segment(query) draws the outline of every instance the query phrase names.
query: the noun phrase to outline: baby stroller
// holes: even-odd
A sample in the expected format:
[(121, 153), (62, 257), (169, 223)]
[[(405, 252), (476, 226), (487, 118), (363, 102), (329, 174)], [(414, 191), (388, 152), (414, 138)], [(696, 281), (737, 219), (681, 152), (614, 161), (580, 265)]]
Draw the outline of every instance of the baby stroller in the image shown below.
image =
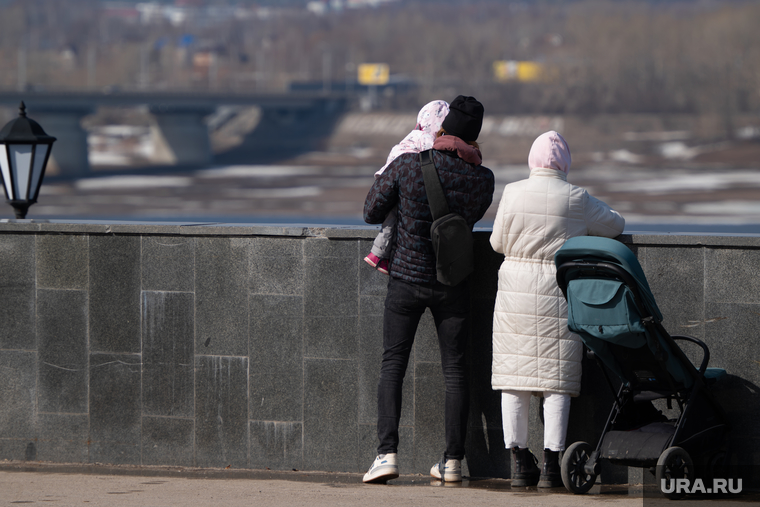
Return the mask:
[[(561, 463), (561, 475), (565, 488), (574, 493), (585, 493), (590, 490), (601, 470), (600, 460), (605, 459), (614, 464), (654, 469), (657, 485), (666, 496), (677, 499), (685, 494), (682, 488), (667, 487), (678, 479), (688, 479), (691, 484), (698, 475), (706, 479), (716, 476), (726, 461), (723, 443), (727, 427), (725, 415), (710, 393), (710, 385), (726, 374), (725, 370), (708, 367), (709, 349), (701, 340), (687, 336), (669, 335), (661, 324), (662, 317), (638, 260), (626, 246), (615, 240), (598, 237), (578, 237), (568, 240), (555, 256), (558, 283), (568, 302), (568, 327), (580, 336), (590, 356), (600, 365), (614, 397), (613, 406), (597, 446), (593, 447), (585, 442), (576, 442), (565, 451)], [(691, 342), (701, 347), (703, 358), (698, 370), (678, 345), (677, 341)], [(675, 400), (680, 416), (669, 419), (651, 403), (658, 399), (665, 399), (669, 410)]]

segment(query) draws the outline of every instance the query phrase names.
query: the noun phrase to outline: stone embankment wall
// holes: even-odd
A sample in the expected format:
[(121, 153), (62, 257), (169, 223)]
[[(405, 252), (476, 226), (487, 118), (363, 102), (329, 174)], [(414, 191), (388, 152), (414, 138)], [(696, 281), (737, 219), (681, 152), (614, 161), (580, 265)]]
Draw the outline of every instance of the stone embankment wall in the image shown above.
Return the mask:
[[(375, 396), (381, 352), (382, 315), (387, 278), (363, 263), (376, 229), (250, 226), (10, 222), (0, 224), (0, 459), (82, 463), (365, 472), (375, 455)], [(713, 366), (725, 368), (730, 376), (721, 383), (719, 397), (733, 423), (731, 440), (742, 463), (754, 464), (760, 452), (756, 421), (760, 412), (760, 237), (635, 236), (620, 237), (639, 257), (671, 333), (696, 335), (711, 347)], [(476, 232), (478, 267), (471, 280), (473, 288), (470, 353), (472, 397), (466, 466), (472, 476), (509, 477), (508, 453), (503, 449), (499, 395), (490, 389), (491, 325), (500, 256), (490, 250), (487, 231)], [(400, 455), (402, 473), (427, 473), (443, 452), (443, 382), (432, 318), (427, 313), (420, 327), (405, 382)], [(595, 444), (611, 406), (611, 396), (595, 364), (585, 364), (582, 396), (573, 400), (568, 441), (585, 440)], [(534, 398), (530, 447), (538, 453), (542, 445), (540, 406)], [(606, 482), (628, 480), (625, 471), (605, 469)]]

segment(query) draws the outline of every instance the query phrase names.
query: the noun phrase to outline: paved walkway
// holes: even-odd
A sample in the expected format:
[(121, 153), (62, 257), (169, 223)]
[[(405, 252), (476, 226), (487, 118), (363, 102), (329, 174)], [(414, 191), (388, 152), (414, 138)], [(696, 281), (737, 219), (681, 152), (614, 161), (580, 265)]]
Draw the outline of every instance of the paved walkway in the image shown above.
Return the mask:
[(125, 506), (173, 506), (276, 507), (435, 506), (463, 505), (469, 507), (504, 505), (547, 507), (586, 507), (601, 503), (623, 507), (641, 507), (642, 498), (629, 496), (626, 488), (582, 496), (571, 495), (562, 488), (540, 493), (535, 488), (514, 492), (510, 488), (509, 481), (500, 479), (466, 480), (461, 484), (441, 486), (440, 482), (421, 475), (403, 476), (385, 485), (362, 485), (360, 474), (256, 471), (242, 470), (210, 470), (150, 467), (115, 467), (76, 465), (53, 465), (0, 462), (0, 506), (23, 504), (120, 507)]
[[(660, 506), (683, 507), (693, 502), (679, 501), (677, 506), (664, 498), (643, 500), (640, 489), (623, 486), (595, 487), (588, 495), (571, 495), (563, 487), (541, 492), (533, 488), (512, 491), (509, 481), (501, 479), (474, 479), (444, 486), (436, 480), (420, 475), (403, 476), (385, 485), (362, 485), (360, 474), (169, 468), (163, 467), (123, 467), (83, 465), (62, 465), (9, 462), (0, 462), (0, 506), (23, 504), (77, 506), (202, 507), (207, 506), (222, 507), (309, 507), (456, 506), (477, 507), (486, 506), (581, 507), (608, 506), (625, 507)], [(757, 497), (735, 500), (717, 500), (719, 507), (734, 505), (745, 507), (758, 501)], [(709, 507), (714, 501), (699, 501), (699, 507)]]

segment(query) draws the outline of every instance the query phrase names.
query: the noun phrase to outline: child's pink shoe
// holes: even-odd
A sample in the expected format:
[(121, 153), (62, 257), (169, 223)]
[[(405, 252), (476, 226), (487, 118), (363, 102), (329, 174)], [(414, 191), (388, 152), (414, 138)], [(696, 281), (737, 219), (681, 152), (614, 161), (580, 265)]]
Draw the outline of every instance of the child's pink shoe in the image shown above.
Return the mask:
[(376, 254), (370, 253), (364, 258), (364, 261), (374, 268), (377, 268), (378, 265), (381, 261), (382, 260), (375, 255)]
[(389, 275), (389, 263), (387, 259), (381, 259), (377, 265), (376, 269), (380, 272), (384, 274)]

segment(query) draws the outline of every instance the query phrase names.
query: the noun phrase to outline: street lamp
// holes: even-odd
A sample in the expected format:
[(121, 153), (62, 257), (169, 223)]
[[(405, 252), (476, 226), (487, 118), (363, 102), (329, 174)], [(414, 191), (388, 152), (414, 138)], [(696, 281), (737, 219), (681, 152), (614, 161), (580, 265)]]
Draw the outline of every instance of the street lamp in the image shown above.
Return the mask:
[(25, 105), (23, 100), (19, 107), (19, 117), (6, 124), (0, 132), (0, 163), (0, 175), (7, 200), (14, 208), (16, 218), (21, 219), (25, 218), (28, 208), (36, 202), (53, 143), (57, 139), (46, 134), (40, 125), (35, 121), (27, 117)]

